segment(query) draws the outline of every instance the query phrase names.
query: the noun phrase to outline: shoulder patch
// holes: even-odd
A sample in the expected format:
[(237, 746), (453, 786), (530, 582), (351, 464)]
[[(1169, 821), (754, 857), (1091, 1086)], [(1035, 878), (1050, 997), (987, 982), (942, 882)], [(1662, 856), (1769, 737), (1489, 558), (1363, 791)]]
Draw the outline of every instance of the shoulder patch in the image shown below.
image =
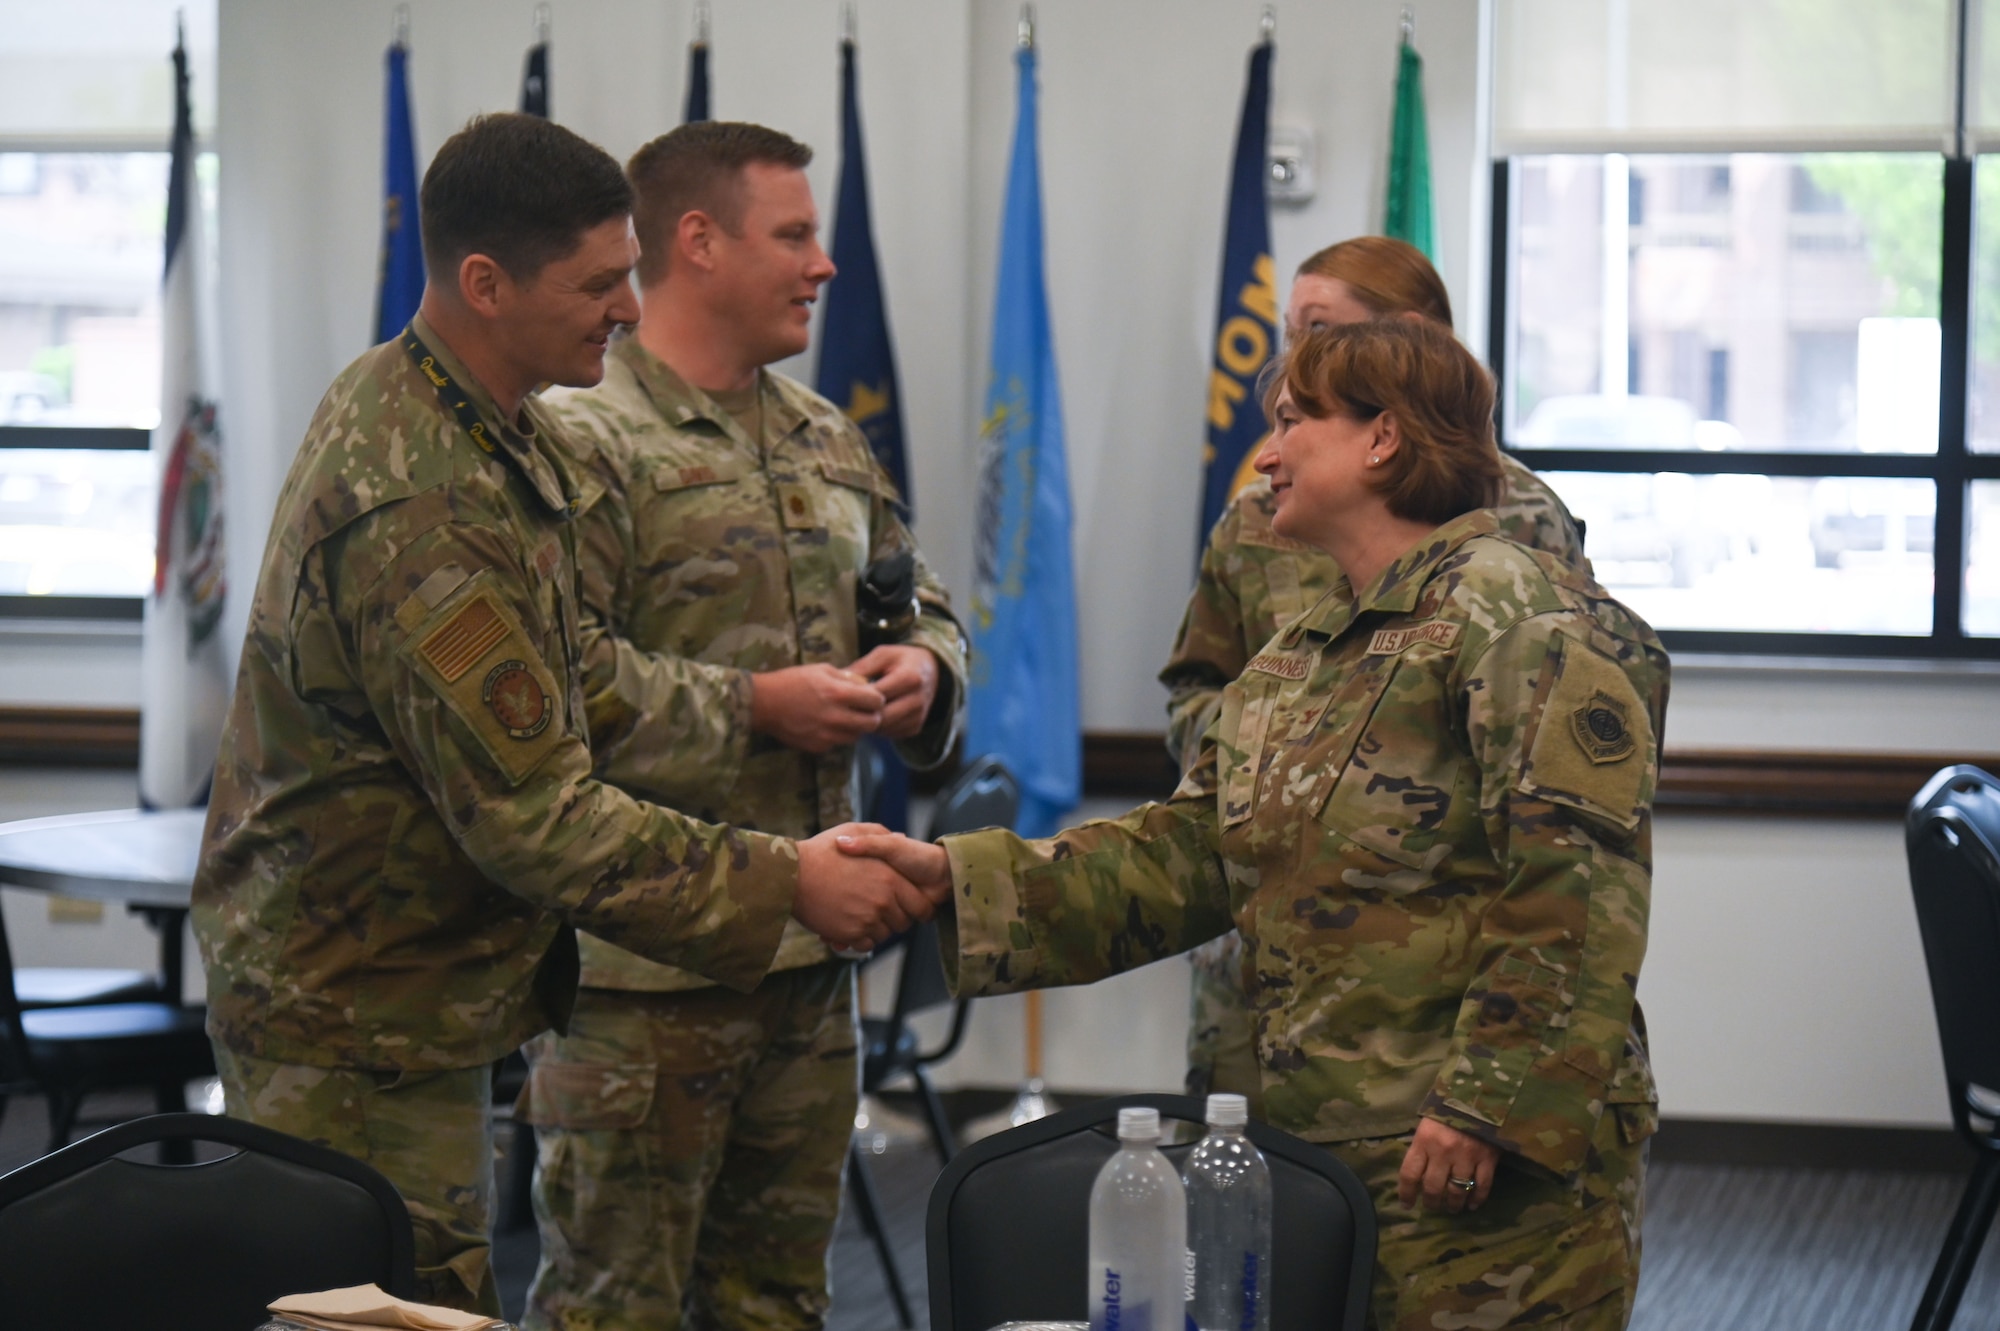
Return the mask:
[(1558, 673), (1543, 705), (1522, 784), (1530, 793), (1604, 817), (1625, 829), (1637, 826), (1643, 805), (1650, 802), (1657, 760), (1649, 713), (1625, 671), (1614, 661), (1583, 642), (1562, 637)]
[(1269, 674), (1293, 681), (1303, 680), (1307, 677), (1310, 667), (1306, 655), (1288, 653), (1264, 652), (1252, 658), (1245, 666), (1245, 671), (1255, 671)]
[(1447, 649), (1456, 643), (1462, 629), (1460, 623), (1433, 621), (1408, 628), (1376, 631), (1371, 638), (1368, 651), (1370, 655), (1398, 654), (1417, 643), (1424, 641)]
[(504, 596), (492, 585), (493, 573), (489, 570), (473, 575), (469, 584), (422, 621), (400, 648), (450, 711), (469, 729), (486, 755), (514, 786), (522, 783), (571, 733), (560, 717), (563, 695), (556, 680)]

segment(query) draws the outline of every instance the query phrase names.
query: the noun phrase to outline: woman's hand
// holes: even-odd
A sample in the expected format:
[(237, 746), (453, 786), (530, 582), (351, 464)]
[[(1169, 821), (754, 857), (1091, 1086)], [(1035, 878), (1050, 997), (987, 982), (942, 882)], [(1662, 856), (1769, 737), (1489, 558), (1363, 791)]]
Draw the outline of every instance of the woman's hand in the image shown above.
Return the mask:
[(879, 859), (921, 891), (935, 905), (941, 905), (950, 899), (953, 884), (948, 854), (942, 846), (915, 841), (899, 834), (857, 827), (843, 830), (834, 840), (838, 848), (846, 855)]
[[(1422, 1118), (1399, 1174), (1398, 1196), (1403, 1206), (1413, 1206), (1420, 1192), (1427, 1209), (1454, 1214), (1479, 1207), (1490, 1193), (1500, 1153), (1498, 1148), (1431, 1118)], [(1475, 1186), (1466, 1188), (1453, 1181), (1471, 1180)]]

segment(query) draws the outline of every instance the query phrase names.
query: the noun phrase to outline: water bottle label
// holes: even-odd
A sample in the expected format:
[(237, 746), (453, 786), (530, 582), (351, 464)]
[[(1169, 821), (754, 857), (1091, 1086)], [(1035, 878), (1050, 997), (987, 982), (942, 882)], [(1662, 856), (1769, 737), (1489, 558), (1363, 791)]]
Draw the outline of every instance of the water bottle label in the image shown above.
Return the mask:
[(1093, 1331), (1123, 1331), (1124, 1325), (1122, 1317), (1122, 1278), (1116, 1270), (1105, 1267), (1103, 1281), (1103, 1328), (1093, 1328)]
[(1239, 1331), (1256, 1331), (1259, 1318), (1260, 1263), (1257, 1251), (1244, 1251), (1241, 1284), (1241, 1307)]
[(1184, 1300), (1192, 1303), (1195, 1297), (1197, 1264), (1195, 1252), (1190, 1247), (1185, 1252)]

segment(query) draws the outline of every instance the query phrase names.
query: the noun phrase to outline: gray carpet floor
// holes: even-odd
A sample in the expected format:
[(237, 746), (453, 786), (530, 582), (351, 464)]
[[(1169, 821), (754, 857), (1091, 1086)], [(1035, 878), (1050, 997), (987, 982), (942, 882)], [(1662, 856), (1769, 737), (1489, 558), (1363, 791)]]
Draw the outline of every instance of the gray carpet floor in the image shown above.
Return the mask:
[[(1642, 1331), (1895, 1331), (1908, 1326), (1964, 1181), (1951, 1175), (1868, 1170), (1759, 1169), (1675, 1164), (1657, 1166), (1650, 1175), (1643, 1272), (1633, 1328)], [(927, 1146), (897, 1145), (870, 1160), (918, 1327), (928, 1327), (922, 1233), (925, 1201), (939, 1165)], [(834, 1300), (828, 1331), (893, 1331), (897, 1324), (876, 1252), (849, 1209), (842, 1217), (833, 1252)], [(24, 1096), (10, 1102), (0, 1123), (0, 1172), (38, 1156), (47, 1128), (41, 1102)], [(1966, 1331), (2000, 1325), (2000, 1241), (1991, 1236), (1956, 1321)], [(510, 1314), (517, 1314), (536, 1256), (531, 1229), (499, 1237), (496, 1266)], [(146, 1099), (102, 1097), (92, 1106), (109, 1112), (146, 1112)]]

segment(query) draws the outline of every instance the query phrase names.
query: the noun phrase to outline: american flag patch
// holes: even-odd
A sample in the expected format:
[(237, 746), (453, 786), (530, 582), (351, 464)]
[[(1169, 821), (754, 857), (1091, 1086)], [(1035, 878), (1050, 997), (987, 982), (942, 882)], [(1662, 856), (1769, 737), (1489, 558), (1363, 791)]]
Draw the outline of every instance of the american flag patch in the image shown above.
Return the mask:
[(476, 597), (427, 638), (420, 647), (420, 653), (443, 677), (447, 683), (455, 682), (494, 647), (507, 638), (511, 629), (488, 597), (482, 594)]

